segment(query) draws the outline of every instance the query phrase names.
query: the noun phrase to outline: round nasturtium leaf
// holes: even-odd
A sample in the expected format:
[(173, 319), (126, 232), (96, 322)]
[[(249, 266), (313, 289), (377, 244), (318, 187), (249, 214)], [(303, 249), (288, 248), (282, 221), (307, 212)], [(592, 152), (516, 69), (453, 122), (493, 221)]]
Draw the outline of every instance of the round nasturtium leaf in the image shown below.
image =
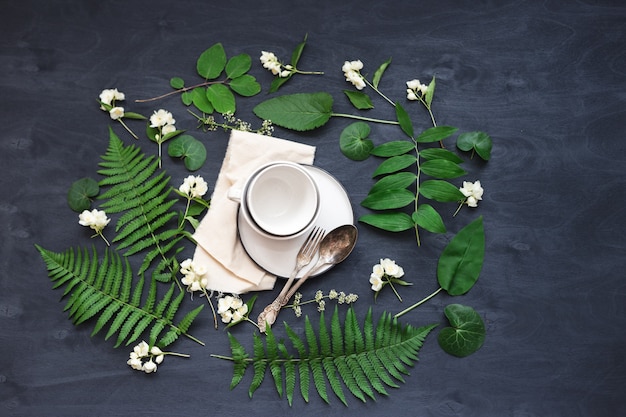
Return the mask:
[(492, 141), (489, 135), (483, 132), (478, 131), (476, 132), (468, 132), (460, 134), (457, 139), (457, 146), (460, 150), (467, 151), (473, 150), (484, 160), (489, 160), (491, 155), (492, 145)]
[(451, 327), (446, 327), (441, 330), (438, 336), (438, 341), (440, 346), (445, 352), (458, 357), (465, 357), (477, 351), (484, 343), (486, 332), (483, 320), (477, 312), (470, 307), (458, 304), (450, 304), (444, 309), (444, 313), (448, 319)]
[(178, 157), (183, 159), (186, 167), (189, 171), (195, 171), (202, 167), (206, 159), (206, 148), (202, 142), (189, 135), (181, 135), (171, 141), (168, 147), (168, 154), (172, 157)]
[(78, 212), (89, 209), (91, 206), (92, 199), (99, 194), (99, 186), (96, 180), (87, 177), (75, 181), (71, 186), (68, 192), (67, 198), (68, 204), (73, 211)]
[(368, 139), (370, 133), (370, 129), (369, 125), (363, 122), (355, 122), (345, 128), (340, 135), (340, 149), (343, 154), (350, 159), (357, 161), (366, 160), (369, 156), (371, 151), (374, 147), (372, 141)]

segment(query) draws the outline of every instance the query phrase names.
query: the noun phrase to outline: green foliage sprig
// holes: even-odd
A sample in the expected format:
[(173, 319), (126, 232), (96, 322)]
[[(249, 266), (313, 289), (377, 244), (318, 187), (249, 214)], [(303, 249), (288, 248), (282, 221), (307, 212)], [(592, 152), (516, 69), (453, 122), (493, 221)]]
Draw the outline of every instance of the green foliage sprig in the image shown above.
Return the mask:
[(55, 253), (35, 245), (47, 267), (50, 279), (55, 283), (54, 288), (65, 287), (64, 296), (69, 296), (65, 308), (76, 326), (89, 319), (97, 317), (92, 337), (110, 323), (105, 339), (117, 334), (116, 348), (124, 342), (128, 345), (138, 340), (144, 331), (150, 327), (149, 337), (150, 345), (164, 347), (174, 342), (181, 334), (203, 345), (203, 343), (186, 332), (204, 305), (199, 306), (188, 313), (176, 324), (174, 319), (183, 299), (183, 291), (175, 297), (175, 285), (171, 284), (165, 295), (158, 301), (156, 281), (152, 280), (145, 300), (142, 305), (144, 282), (143, 276), (133, 289), (133, 275), (128, 260), (121, 257), (117, 252), (107, 249), (102, 260), (99, 262), (95, 247), (90, 255), (87, 249), (81, 250), (69, 249), (62, 253)]
[(344, 405), (348, 405), (342, 385), (346, 387), (353, 396), (364, 402), (368, 399), (376, 400), (376, 394), (388, 395), (387, 389), (399, 387), (398, 383), (404, 382), (404, 375), (408, 375), (408, 370), (418, 359), (417, 355), (426, 337), (436, 325), (423, 326), (418, 328), (408, 325), (401, 325), (387, 313), (383, 314), (375, 326), (370, 308), (361, 327), (351, 306), (347, 311), (343, 326), (340, 321), (337, 306), (328, 325), (322, 311), (317, 335), (307, 315), (305, 319), (304, 340), (284, 322), (285, 329), (296, 353), (289, 352), (283, 341), (277, 340), (269, 326), (264, 344), (262, 337), (255, 333), (253, 341), (253, 357), (249, 355), (235, 337), (229, 334), (232, 356), (211, 355), (216, 358), (234, 361), (234, 368), (231, 390), (240, 383), (247, 368), (251, 366), (255, 372), (248, 392), (251, 397), (263, 382), (268, 368), (278, 394), (287, 398), (289, 405), (292, 404), (298, 378), (300, 395), (308, 403), (311, 379), (318, 394), (325, 402), (329, 403), (328, 386)]

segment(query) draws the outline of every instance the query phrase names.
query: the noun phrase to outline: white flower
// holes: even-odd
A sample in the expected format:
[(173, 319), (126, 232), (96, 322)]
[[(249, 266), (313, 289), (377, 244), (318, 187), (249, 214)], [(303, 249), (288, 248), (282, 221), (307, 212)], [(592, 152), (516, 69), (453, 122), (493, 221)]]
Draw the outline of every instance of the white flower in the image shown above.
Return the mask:
[(221, 297), (218, 301), (218, 308), (217, 312), (221, 317), (222, 321), (225, 323), (229, 323), (231, 322), (236, 323), (244, 319), (248, 311), (248, 305), (243, 303), (243, 301), (237, 296), (228, 295)]
[(284, 72), (281, 67), (281, 64), (275, 54), (271, 52), (263, 51), (261, 56), (260, 60), (264, 68), (268, 69), (275, 75), (282, 77), (287, 77), (291, 72), (289, 67)]
[(428, 87), (426, 84), (422, 84), (418, 79), (414, 79), (406, 82), (407, 88), (407, 100), (419, 100), (418, 94), (422, 96), (427, 93)]
[(86, 226), (91, 228), (97, 232), (101, 232), (104, 228), (110, 221), (105, 212), (95, 209), (91, 210), (84, 210), (79, 216), (79, 224)]
[(380, 291), (381, 290), (383, 286), (383, 282), (382, 277), (379, 276), (373, 273), (372, 273), (370, 277), (369, 281), (371, 285), (371, 289), (376, 292)]
[(142, 368), (142, 369), (145, 373), (149, 373), (156, 372), (157, 370), (157, 364), (152, 361), (154, 360), (151, 359), (145, 363)]
[(466, 202), (469, 207), (477, 207), (478, 201), (483, 199), (482, 198), (484, 190), (481, 186), (480, 181), (475, 181), (474, 183), (466, 181), (463, 182), (463, 187), (459, 188), (461, 192), (466, 198)]
[(180, 271), (183, 275), (181, 282), (188, 287), (188, 291), (192, 292), (197, 291), (205, 290), (208, 284), (208, 279), (204, 277), (207, 271), (205, 267), (201, 265), (194, 263), (192, 259), (187, 259), (181, 263), (180, 267)]
[(112, 105), (112, 103), (116, 100), (125, 100), (125, 94), (121, 92), (119, 92), (116, 87), (115, 89), (104, 89), (99, 96), (101, 102), (108, 105)]
[(201, 197), (207, 193), (208, 189), (208, 185), (201, 176), (195, 176), (191, 175), (184, 179), (183, 184), (179, 187), (179, 191), (184, 194), (192, 198), (196, 198)]
[(162, 130), (162, 134), (165, 135), (176, 131), (176, 129), (175, 125), (171, 124), (166, 124), (168, 125), (163, 126)]
[(399, 278), (403, 276), (404, 274), (403, 268), (399, 266), (392, 260), (388, 258), (380, 259), (380, 265), (384, 268), (384, 273), (390, 277)]
[(113, 107), (109, 112), (109, 114), (112, 120), (117, 120), (123, 117), (124, 117), (124, 108), (122, 107)]
[(366, 85), (362, 75), (361, 76), (360, 71), (363, 67), (363, 63), (359, 60), (353, 61), (345, 61), (342, 67), (342, 71), (343, 71), (347, 81), (353, 84), (358, 90), (362, 90)]
[(157, 128), (163, 127), (167, 125), (175, 125), (175, 120), (170, 112), (163, 109), (158, 109), (160, 110), (154, 112), (150, 119), (150, 127)]

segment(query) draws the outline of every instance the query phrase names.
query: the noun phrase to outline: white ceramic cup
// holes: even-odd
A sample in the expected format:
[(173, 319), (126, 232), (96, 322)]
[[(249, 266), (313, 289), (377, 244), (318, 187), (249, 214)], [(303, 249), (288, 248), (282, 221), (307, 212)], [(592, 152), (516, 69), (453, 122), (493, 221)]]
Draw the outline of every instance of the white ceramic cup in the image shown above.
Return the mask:
[(278, 239), (290, 239), (301, 235), (313, 226), (319, 214), (319, 193), (315, 182), (309, 173), (299, 164), (286, 161), (279, 161), (261, 166), (250, 175), (241, 188), (233, 187), (229, 190), (228, 196), (231, 200), (238, 201), (245, 221), (251, 225), (256, 231), (271, 238)]

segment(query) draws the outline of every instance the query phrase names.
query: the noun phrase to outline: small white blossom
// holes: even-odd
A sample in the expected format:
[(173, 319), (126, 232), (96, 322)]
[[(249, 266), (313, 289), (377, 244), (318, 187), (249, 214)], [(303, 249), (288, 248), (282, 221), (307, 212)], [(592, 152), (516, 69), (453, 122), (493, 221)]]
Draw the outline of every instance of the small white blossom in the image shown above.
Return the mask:
[(391, 277), (396, 278), (401, 278), (404, 274), (403, 268), (399, 266), (392, 260), (388, 258), (380, 259), (380, 264), (383, 268), (385, 274)]
[(208, 185), (201, 176), (195, 176), (191, 175), (184, 179), (183, 184), (179, 187), (179, 191), (184, 194), (191, 198), (196, 198), (204, 196), (208, 190)]
[(278, 59), (274, 53), (265, 51), (262, 51), (262, 56), (261, 54), (260, 60), (264, 68), (270, 70), (274, 75), (278, 75), (282, 77), (285, 77), (289, 75), (290, 71), (288, 71), (287, 75), (282, 75), (281, 70), (281, 65)]
[[(147, 373), (152, 373), (157, 371), (157, 364), (163, 363), (164, 353), (159, 348), (155, 346), (151, 348), (149, 346), (145, 341), (143, 341), (135, 346), (131, 352), (127, 361), (127, 364), (133, 368), (133, 369)], [(149, 359), (144, 364), (145, 359)]]
[(163, 109), (158, 109), (160, 110), (154, 112), (150, 119), (150, 127), (157, 128), (161, 128), (167, 125), (175, 125), (175, 120), (170, 112)]
[(227, 295), (222, 297), (218, 301), (218, 308), (217, 312), (221, 317), (222, 321), (225, 323), (229, 323), (231, 322), (236, 323), (245, 319), (246, 315), (248, 312), (248, 305), (243, 303), (243, 301), (237, 296)]
[(371, 289), (376, 292), (380, 291), (382, 289), (383, 285), (382, 277), (379, 276), (373, 273), (372, 273), (370, 277), (369, 281), (371, 285)]
[(109, 114), (112, 120), (117, 120), (124, 117), (124, 108), (122, 107), (113, 107), (109, 112)]
[(363, 67), (363, 63), (359, 60), (353, 61), (345, 61), (342, 67), (342, 70), (347, 81), (353, 84), (358, 90), (362, 90), (366, 85), (362, 75), (361, 76), (360, 71)]
[(463, 182), (463, 187), (459, 188), (461, 192), (466, 198), (466, 202), (469, 207), (477, 207), (479, 200), (482, 200), (483, 193), (484, 191), (481, 185), (480, 181), (475, 181), (474, 183), (466, 181)]
[(206, 269), (203, 265), (195, 264), (192, 259), (187, 259), (180, 264), (180, 271), (183, 275), (181, 282), (187, 286), (188, 291), (192, 292), (197, 291), (205, 290), (208, 284), (208, 278), (204, 276), (208, 273)]
[(89, 227), (94, 230), (98, 233), (102, 231), (104, 228), (110, 221), (105, 212), (95, 209), (91, 210), (84, 210), (79, 216), (79, 224)]
[(150, 374), (148, 373), (156, 372), (157, 370), (157, 364), (152, 361), (154, 360), (151, 359), (145, 363), (142, 368), (144, 372)]
[(422, 84), (418, 79), (414, 79), (406, 82), (407, 88), (407, 100), (417, 100), (427, 92), (428, 88), (427, 84)]
[(105, 104), (108, 105), (112, 105), (112, 103), (116, 100), (121, 100), (119, 101), (125, 100), (125, 94), (121, 92), (119, 92), (116, 87), (115, 89), (104, 89), (99, 96), (100, 101)]

